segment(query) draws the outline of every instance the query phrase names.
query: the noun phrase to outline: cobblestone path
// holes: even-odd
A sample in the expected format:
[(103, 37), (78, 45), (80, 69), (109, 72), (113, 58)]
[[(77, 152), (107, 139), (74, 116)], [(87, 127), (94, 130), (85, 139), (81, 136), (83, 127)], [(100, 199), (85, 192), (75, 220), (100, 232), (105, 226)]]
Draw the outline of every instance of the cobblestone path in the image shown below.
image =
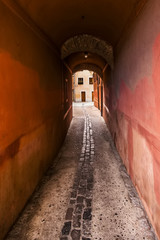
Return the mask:
[(74, 107), (73, 118), (71, 125), (64, 143), (57, 157), (37, 188), (21, 215), (17, 222), (7, 236), (5, 240), (155, 240), (157, 239), (146, 215), (144, 208), (120, 158), (114, 146), (112, 139), (104, 121), (97, 109), (93, 106), (78, 105)]
[(81, 153), (78, 165), (78, 169), (75, 177), (73, 186), (71, 194), (70, 203), (66, 213), (65, 221), (64, 225), (62, 229), (62, 235), (61, 240), (68, 240), (72, 239), (76, 240), (80, 240), (80, 237), (82, 237), (82, 240), (90, 240), (91, 234), (92, 207), (93, 185), (93, 171), (94, 149), (94, 143), (92, 125), (91, 121), (88, 114), (87, 115), (85, 109), (84, 111), (85, 121), (84, 125), (83, 144)]

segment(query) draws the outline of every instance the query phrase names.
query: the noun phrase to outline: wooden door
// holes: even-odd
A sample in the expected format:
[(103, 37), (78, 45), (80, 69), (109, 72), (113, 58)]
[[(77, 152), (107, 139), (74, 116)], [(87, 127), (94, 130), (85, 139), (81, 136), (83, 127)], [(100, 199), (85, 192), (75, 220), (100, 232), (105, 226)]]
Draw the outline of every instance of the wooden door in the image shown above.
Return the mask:
[(86, 101), (86, 98), (84, 90), (82, 93), (81, 91), (81, 101), (84, 102)]
[(94, 91), (92, 91), (92, 102), (94, 102)]

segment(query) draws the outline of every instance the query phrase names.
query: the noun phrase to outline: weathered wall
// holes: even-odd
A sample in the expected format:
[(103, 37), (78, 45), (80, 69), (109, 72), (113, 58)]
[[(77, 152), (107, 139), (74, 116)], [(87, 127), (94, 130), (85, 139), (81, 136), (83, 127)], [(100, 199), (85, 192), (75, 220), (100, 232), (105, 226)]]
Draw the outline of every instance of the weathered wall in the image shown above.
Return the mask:
[(104, 76), (106, 91), (109, 89), (105, 97), (105, 105), (109, 110), (108, 114), (105, 107), (104, 110), (104, 117), (108, 121), (115, 143), (120, 154), (135, 185), (142, 199), (152, 223), (160, 238), (160, 151), (160, 5), (159, 0), (152, 0), (147, 3), (145, 7), (130, 28), (129, 32), (124, 35), (119, 44), (116, 50), (114, 71), (110, 75), (112, 79), (112, 84), (107, 88), (107, 83), (108, 73), (106, 72)]
[[(0, 1), (0, 97), (0, 239), (2, 239), (11, 225), (15, 220), (38, 183), (44, 172), (56, 154), (63, 140), (72, 116), (71, 99), (71, 75), (62, 64), (59, 58), (55, 56), (51, 49), (39, 38), (17, 17), (6, 7)], [(70, 92), (70, 96), (64, 96), (64, 82), (67, 77), (69, 84), (66, 90), (65, 95)], [(66, 98), (68, 99), (66, 105)]]

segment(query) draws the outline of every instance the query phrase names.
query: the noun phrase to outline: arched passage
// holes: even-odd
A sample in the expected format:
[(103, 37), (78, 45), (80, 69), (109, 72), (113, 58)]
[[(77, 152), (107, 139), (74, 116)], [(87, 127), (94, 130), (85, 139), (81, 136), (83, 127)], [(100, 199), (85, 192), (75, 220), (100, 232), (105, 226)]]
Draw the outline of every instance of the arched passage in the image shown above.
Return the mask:
[(62, 59), (64, 59), (70, 55), (74, 53), (86, 53), (95, 54), (102, 57), (112, 68), (113, 66), (113, 50), (112, 46), (108, 44), (108, 43), (93, 36), (85, 34), (81, 35), (78, 35), (73, 37), (69, 39), (62, 45), (61, 50), (61, 55)]
[(78, 65), (76, 65), (73, 69), (73, 74), (78, 71), (87, 70), (95, 72), (102, 78), (103, 78), (103, 74), (102, 69), (98, 66), (93, 64), (87, 63), (82, 63)]
[(102, 79), (103, 75), (103, 72), (108, 64), (112, 69), (114, 64), (113, 55), (113, 50), (112, 46), (108, 44), (108, 43), (93, 36), (85, 34), (81, 35), (78, 35), (73, 37), (69, 39), (62, 45), (61, 50), (61, 57), (73, 72), (80, 70), (86, 69), (91, 70), (98, 73), (101, 77)]
[[(0, 70), (1, 94), (0, 108), (1, 130), (0, 139), (1, 145), (0, 154), (0, 174), (3, 181), (0, 186), (1, 191), (0, 200), (1, 228), (0, 237), (3, 237), (25, 204), (52, 159), (56, 154), (62, 143), (72, 118), (71, 93), (71, 73), (83, 67), (96, 70), (103, 78), (105, 89), (104, 102), (105, 106), (103, 115), (110, 128), (111, 133), (115, 138), (115, 144), (126, 167), (140, 195), (150, 219), (160, 237), (160, 190), (159, 186), (160, 168), (159, 160), (160, 140), (159, 81), (159, 35), (160, 9), (159, 0), (123, 0), (113, 1), (109, 0), (91, 1), (72, 0), (64, 2), (57, 0), (41, 0), (37, 1), (23, 0), (1, 0), (0, 5), (1, 24), (0, 29), (1, 36), (0, 41)], [(8, 206), (13, 206), (7, 213)], [(83, 56), (87, 52), (87, 59)]]

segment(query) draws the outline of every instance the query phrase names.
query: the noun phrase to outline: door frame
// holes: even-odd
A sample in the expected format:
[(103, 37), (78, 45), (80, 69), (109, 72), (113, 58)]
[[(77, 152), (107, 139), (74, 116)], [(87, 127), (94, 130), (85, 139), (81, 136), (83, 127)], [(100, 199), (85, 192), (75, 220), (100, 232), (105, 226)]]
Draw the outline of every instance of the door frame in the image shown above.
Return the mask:
[[(86, 95), (86, 91), (81, 91), (81, 102), (86, 102)], [(84, 95), (85, 99), (85, 101), (82, 101), (82, 93), (85, 93)]]

